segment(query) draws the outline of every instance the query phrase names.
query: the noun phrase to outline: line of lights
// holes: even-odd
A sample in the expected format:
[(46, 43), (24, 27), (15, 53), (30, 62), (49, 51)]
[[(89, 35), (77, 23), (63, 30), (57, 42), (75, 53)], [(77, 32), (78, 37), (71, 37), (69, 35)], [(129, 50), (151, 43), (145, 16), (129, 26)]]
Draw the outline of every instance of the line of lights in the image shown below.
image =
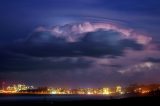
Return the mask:
[(15, 94), (19, 93), (22, 94), (57, 94), (55, 95), (60, 94), (60, 95), (63, 94), (72, 94), (89, 95), (120, 95), (128, 93), (135, 93), (146, 94), (153, 90), (158, 89), (160, 90), (160, 84), (155, 85), (151, 85), (145, 86), (144, 85), (140, 86), (133, 86), (125, 88), (125, 89), (120, 86), (117, 86), (113, 88), (103, 87), (105, 88), (80, 88), (76, 89), (62, 88), (52, 88), (42, 87), (36, 88), (33, 86), (29, 86), (22, 84), (13, 84), (15, 85), (11, 85), (6, 87), (1, 90), (0, 89), (0, 93)]

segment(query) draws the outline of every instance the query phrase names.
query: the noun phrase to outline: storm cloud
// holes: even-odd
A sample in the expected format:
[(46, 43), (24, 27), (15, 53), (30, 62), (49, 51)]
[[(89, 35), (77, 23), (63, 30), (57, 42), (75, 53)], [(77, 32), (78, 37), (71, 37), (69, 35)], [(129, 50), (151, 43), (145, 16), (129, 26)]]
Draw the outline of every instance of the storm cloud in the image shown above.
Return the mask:
[(105, 56), (120, 56), (125, 55), (124, 51), (127, 49), (138, 50), (143, 50), (144, 45), (138, 42), (136, 39), (132, 38), (125, 38), (123, 34), (123, 33), (113, 30), (97, 29), (94, 31), (86, 32), (80, 33), (82, 34), (76, 33), (68, 33), (72, 31), (66, 29), (69, 27), (65, 28), (67, 34), (73, 34), (79, 38), (76, 41), (72, 42), (68, 42), (68, 39), (72, 36), (70, 35), (66, 35), (60, 34), (62, 35), (56, 35), (56, 34), (46, 30), (40, 29), (42, 31), (36, 31), (34, 32), (29, 36), (25, 39), (22, 39), (22, 40), (11, 45), (9, 45), (8, 49), (13, 52), (30, 56), (41, 57), (65, 57), (84, 56), (98, 57)]
[[(148, 58), (144, 61), (146, 57), (159, 55), (159, 51), (155, 49), (157, 46), (151, 36), (139, 33), (133, 29), (124, 27), (114, 24), (98, 22), (94, 23), (90, 22), (83, 22), (81, 23), (72, 23), (64, 25), (59, 25), (48, 27), (41, 26), (34, 29), (30, 33), (30, 34), (20, 39), (17, 39), (12, 42), (1, 45), (0, 50), (0, 75), (1, 79), (20, 80), (24, 81), (30, 78), (35, 81), (39, 81), (43, 80), (40, 85), (43, 84), (52, 84), (52, 81), (58, 81), (61, 86), (66, 83), (71, 85), (78, 86), (78, 84), (83, 83), (82, 85), (92, 85), (101, 86), (111, 82), (115, 84), (122, 83), (133, 83), (139, 80), (143, 82), (147, 77), (151, 78), (152, 75), (156, 76), (155, 73), (159, 73), (158, 69), (159, 67), (159, 59), (153, 58)], [(145, 77), (141, 77), (144, 73)], [(155, 72), (152, 70), (156, 70)], [(155, 80), (158, 81), (159, 79)]]

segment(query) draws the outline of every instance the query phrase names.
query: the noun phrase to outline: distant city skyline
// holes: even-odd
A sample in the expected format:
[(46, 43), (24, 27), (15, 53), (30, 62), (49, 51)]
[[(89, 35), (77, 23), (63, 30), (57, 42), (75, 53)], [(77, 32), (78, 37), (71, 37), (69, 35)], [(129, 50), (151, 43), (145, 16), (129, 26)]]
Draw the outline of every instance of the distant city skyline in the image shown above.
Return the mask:
[(91, 88), (92, 87), (86, 88), (71, 88), (63, 87), (65, 88), (59, 87), (47, 87), (40, 86), (42, 87), (36, 87), (23, 84), (13, 84), (9, 85), (0, 89), (0, 94), (15, 94), (13, 95), (22, 94), (40, 95), (44, 94), (57, 95), (91, 95), (96, 95), (115, 96), (113, 97), (125, 95), (136, 96), (134, 95), (140, 96), (159, 95), (159, 93), (158, 93), (160, 89), (160, 84), (150, 84), (146, 85), (142, 84), (132, 85), (123, 87), (118, 85), (113, 87), (107, 87)]

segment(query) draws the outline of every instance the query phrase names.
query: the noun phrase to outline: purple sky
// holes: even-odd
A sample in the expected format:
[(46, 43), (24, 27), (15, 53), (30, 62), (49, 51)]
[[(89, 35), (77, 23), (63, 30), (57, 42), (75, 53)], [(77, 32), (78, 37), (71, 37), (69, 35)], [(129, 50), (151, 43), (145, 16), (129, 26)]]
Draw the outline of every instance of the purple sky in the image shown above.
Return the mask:
[(68, 87), (97, 87), (119, 85), (127, 85), (137, 83), (143, 84), (150, 83), (159, 83), (160, 81), (160, 38), (159, 34), (160, 22), (160, 2), (155, 0), (123, 0), (121, 1), (113, 0), (37, 0), (2, 0), (0, 3), (0, 24), (0, 80), (9, 83), (19, 82), (39, 86)]

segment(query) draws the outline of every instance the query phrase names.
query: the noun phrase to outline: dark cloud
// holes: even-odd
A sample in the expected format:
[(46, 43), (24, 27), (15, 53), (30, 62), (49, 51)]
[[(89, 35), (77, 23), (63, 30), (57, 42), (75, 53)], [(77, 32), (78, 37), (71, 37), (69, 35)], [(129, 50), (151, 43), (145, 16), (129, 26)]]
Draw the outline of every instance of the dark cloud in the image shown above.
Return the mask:
[(159, 38), (155, 39), (151, 42), (156, 45), (156, 49), (159, 50), (160, 50), (160, 42)]
[[(26, 39), (24, 39), (13, 44), (2, 48), (1, 52), (0, 53), (1, 60), (0, 61), (0, 70), (3, 71), (18, 71), (49, 70), (72, 70), (80, 68), (88, 68), (91, 64), (93, 62), (86, 60), (88, 59), (81, 59), (81, 56), (99, 57), (104, 56), (112, 56), (110, 57), (120, 56), (124, 55), (124, 51), (127, 47), (128, 48), (135, 50), (142, 50), (143, 46), (130, 39), (122, 39), (121, 37), (121, 33), (116, 32), (112, 31), (106, 31), (101, 30), (93, 32), (85, 33), (83, 37), (79, 41), (73, 42), (68, 42), (64, 39), (59, 37), (54, 36), (51, 32), (43, 31), (45, 32), (35, 32), (30, 36)], [(73, 58), (78, 58), (75, 62)], [(120, 67), (114, 65), (111, 67)]]
[(3, 60), (0, 60), (0, 68), (1, 72), (8, 72), (13, 71), (11, 72), (16, 72), (21, 71), (19, 72), (28, 71), (39, 71), (43, 70), (41, 71), (48, 70), (54, 71), (61, 70), (73, 70), (81, 68), (81, 69), (86, 68), (88, 68), (91, 64), (93, 62), (80, 58), (40, 58), (26, 57), (18, 56), (20, 57), (12, 58), (4, 57)]
[(150, 57), (148, 58), (144, 61), (156, 63), (160, 63), (160, 58)]
[(124, 67), (122, 65), (116, 64), (99, 64), (103, 67), (108, 67), (115, 68), (119, 68), (117, 69)]
[(115, 64), (111, 64), (113, 65), (108, 65), (109, 67), (118, 68), (122, 68), (123, 66)]
[(122, 39), (121, 37), (121, 33), (116, 32), (112, 31), (105, 31), (101, 30), (93, 32), (85, 33), (83, 39), (82, 37), (79, 41), (73, 42), (69, 42), (65, 41), (65, 39), (58, 37), (52, 35), (51, 32), (44, 31), (46, 32), (36, 32), (34, 33), (26, 40), (15, 44), (8, 48), (14, 52), (32, 56), (41, 57), (61, 57), (65, 56), (69, 57), (80, 56), (88, 56), (97, 57), (106, 55), (111, 56), (120, 56), (124, 54), (124, 50), (127, 48), (135, 50), (142, 50), (143, 48), (143, 46), (142, 45), (137, 43), (135, 40), (129, 39)]

